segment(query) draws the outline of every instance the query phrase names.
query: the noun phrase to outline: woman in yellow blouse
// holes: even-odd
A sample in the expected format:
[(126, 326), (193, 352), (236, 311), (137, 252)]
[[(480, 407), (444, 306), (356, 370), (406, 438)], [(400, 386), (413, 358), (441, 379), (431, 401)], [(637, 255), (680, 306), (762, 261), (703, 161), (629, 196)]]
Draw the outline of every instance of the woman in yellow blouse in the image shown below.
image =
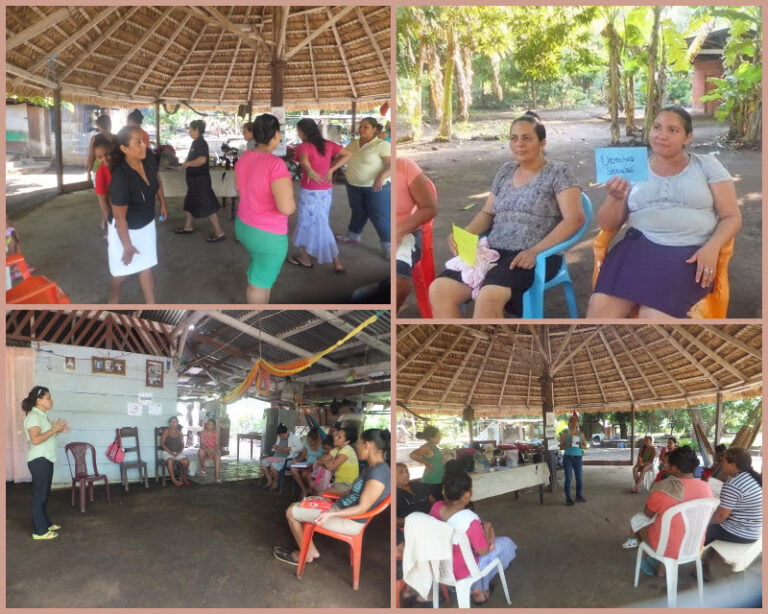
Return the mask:
[(358, 438), (357, 429), (353, 427), (344, 427), (336, 430), (333, 436), (335, 448), (330, 452), (331, 459), (323, 463), (326, 469), (334, 472), (334, 485), (328, 490), (339, 493), (348, 491), (354, 481), (359, 475), (359, 467), (357, 455), (353, 447)]

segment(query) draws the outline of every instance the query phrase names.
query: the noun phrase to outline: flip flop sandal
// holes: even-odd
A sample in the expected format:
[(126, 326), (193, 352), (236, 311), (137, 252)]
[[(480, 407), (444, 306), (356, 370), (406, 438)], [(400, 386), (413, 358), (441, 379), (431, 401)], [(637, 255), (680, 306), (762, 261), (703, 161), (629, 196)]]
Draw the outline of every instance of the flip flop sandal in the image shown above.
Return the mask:
[(637, 548), (638, 546), (638, 540), (635, 538), (630, 537), (621, 545), (625, 549), (630, 549)]
[(61, 526), (56, 524), (54, 524), (50, 526), (48, 528), (49, 531), (57, 531), (61, 530)]
[(289, 256), (286, 261), (290, 264), (292, 265), (310, 269), (314, 267), (314, 264), (310, 263), (308, 266), (293, 256)]
[(279, 560), (286, 563), (296, 566), (298, 566), (298, 561), (294, 559), (291, 553), (280, 550), (273, 551), (273, 556)]
[(218, 236), (212, 234), (208, 236), (207, 235), (206, 240), (207, 242), (212, 243), (218, 242), (222, 241), (226, 239), (226, 235), (222, 235)]
[(179, 228), (174, 229), (174, 233), (178, 235), (190, 234), (194, 234), (194, 229), (190, 230), (188, 230), (182, 227), (177, 227)]
[(33, 540), (50, 540), (58, 538), (58, 533), (50, 530), (47, 533), (40, 535), (32, 533)]

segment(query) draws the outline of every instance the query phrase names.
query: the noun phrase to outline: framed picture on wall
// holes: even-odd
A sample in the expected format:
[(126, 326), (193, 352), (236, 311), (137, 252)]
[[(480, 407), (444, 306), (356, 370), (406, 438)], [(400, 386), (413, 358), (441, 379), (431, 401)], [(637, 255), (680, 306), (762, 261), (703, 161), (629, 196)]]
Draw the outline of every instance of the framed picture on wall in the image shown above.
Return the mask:
[(69, 356), (65, 358), (65, 369), (68, 370), (72, 370), (72, 371), (76, 370), (76, 361), (75, 357)]
[(125, 360), (105, 357), (92, 357), (92, 373), (100, 373), (121, 375), (125, 375), (126, 369), (125, 364)]
[(163, 388), (163, 365), (162, 361), (148, 360), (146, 362), (146, 387), (152, 387)]

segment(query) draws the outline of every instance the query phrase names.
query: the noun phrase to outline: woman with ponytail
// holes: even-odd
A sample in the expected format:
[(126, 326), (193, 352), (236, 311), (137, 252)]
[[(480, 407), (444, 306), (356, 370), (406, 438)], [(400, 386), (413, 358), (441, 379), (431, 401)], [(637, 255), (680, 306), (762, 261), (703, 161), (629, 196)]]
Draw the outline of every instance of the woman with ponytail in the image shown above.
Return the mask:
[(301, 188), (298, 201), (298, 219), (292, 242), (301, 250), (297, 256), (289, 256), (288, 263), (306, 268), (313, 268), (311, 257), (315, 258), (318, 264), (333, 263), (335, 273), (344, 273), (345, 270), (339, 258), (339, 252), (333, 232), (329, 224), (329, 216), (332, 199), (332, 178), (328, 172), (333, 158), (342, 151), (342, 147), (334, 142), (324, 139), (315, 121), (310, 118), (303, 118), (297, 124), (297, 133), (302, 143), (294, 150), (302, 169)]
[[(444, 501), (435, 502), (429, 514), (437, 519), (447, 523), (467, 535), (471, 548), (479, 567), (484, 568), (495, 559), (500, 560), (503, 569), (507, 568), (516, 555), (516, 545), (509, 537), (496, 537), (494, 529), (490, 522), (482, 521), (476, 513), (470, 509), (472, 496), (472, 480), (469, 474), (465, 472), (458, 461), (452, 460), (445, 463), (445, 473), (443, 481), (443, 491)], [(495, 571), (472, 584), (472, 600), (477, 605), (484, 604), (490, 598), (490, 583), (495, 575)], [(459, 580), (470, 575), (459, 546), (453, 544), (453, 569), (455, 578)]]
[[(335, 502), (328, 511), (301, 507), (299, 503), (291, 505), (286, 512), (288, 524), (298, 549), (276, 546), (273, 552), (274, 556), (284, 562), (294, 565), (298, 564), (303, 535), (302, 522), (312, 522), (324, 526), (333, 531), (350, 535), (357, 535), (365, 525), (365, 519), (350, 519), (349, 517), (365, 513), (375, 508), (390, 494), (391, 472), (389, 464), (389, 456), (391, 435), (387, 429), (366, 429), (357, 442), (357, 455), (360, 460), (367, 462), (367, 466), (353, 483), (350, 491)], [(306, 562), (313, 562), (320, 554), (313, 541), (309, 547)]]
[(24, 422), (24, 432), (30, 447), (27, 457), (29, 470), (32, 476), (32, 502), (33, 540), (49, 540), (57, 538), (61, 527), (50, 520), (47, 513), (47, 504), (53, 477), (53, 469), (56, 456), (55, 436), (70, 430), (65, 420), (61, 419), (51, 422), (47, 414), (53, 407), (53, 401), (49, 389), (42, 386), (35, 386), (21, 403), (22, 409), (26, 415)]
[(127, 276), (138, 273), (138, 279), (146, 304), (155, 304), (154, 283), (152, 269), (157, 263), (156, 229), (154, 220), (156, 197), (160, 202), (160, 222), (167, 218), (167, 207), (154, 156), (148, 155), (141, 128), (128, 126), (121, 129), (116, 136), (118, 144), (112, 152), (110, 167), (111, 174), (110, 193), (111, 210), (108, 227), (108, 246), (109, 268), (112, 276), (109, 303), (117, 303), (122, 286)]
[(235, 228), (237, 240), (249, 251), (250, 259), (247, 275), (246, 303), (254, 304), (269, 304), (270, 293), (288, 252), (288, 218), (296, 209), (290, 173), (283, 160), (272, 153), (280, 143), (280, 125), (277, 118), (269, 114), (257, 116), (253, 123), (253, 137), (256, 143), (255, 150), (243, 152), (235, 168), (236, 183), (240, 198)]

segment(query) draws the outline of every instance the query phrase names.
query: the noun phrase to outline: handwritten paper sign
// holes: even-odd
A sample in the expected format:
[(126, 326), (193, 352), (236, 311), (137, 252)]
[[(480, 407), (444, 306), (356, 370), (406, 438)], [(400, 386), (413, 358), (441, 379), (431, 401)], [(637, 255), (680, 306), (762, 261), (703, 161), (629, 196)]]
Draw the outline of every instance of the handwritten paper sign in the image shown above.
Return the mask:
[(597, 183), (603, 183), (614, 176), (619, 176), (631, 182), (642, 182), (648, 180), (648, 156), (646, 148), (640, 147), (612, 147), (608, 148), (595, 148), (595, 161), (597, 173)]
[(453, 237), (458, 251), (458, 255), (464, 262), (470, 266), (474, 266), (476, 261), (477, 251), (479, 236), (469, 232), (453, 224)]

